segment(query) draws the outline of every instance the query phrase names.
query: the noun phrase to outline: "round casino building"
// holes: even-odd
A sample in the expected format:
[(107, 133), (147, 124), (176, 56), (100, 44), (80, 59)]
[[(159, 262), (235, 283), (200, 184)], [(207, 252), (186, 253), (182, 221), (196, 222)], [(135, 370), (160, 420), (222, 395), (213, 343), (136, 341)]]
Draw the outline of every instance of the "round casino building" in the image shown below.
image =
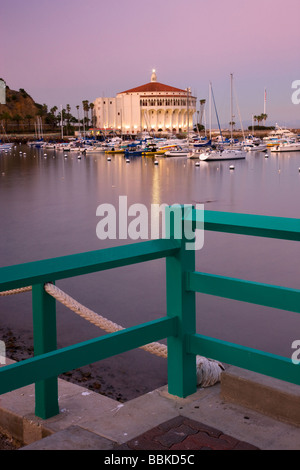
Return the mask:
[(196, 112), (196, 97), (191, 95), (190, 89), (181, 89), (158, 82), (155, 70), (153, 69), (150, 82), (140, 86), (118, 93), (115, 98), (104, 97), (98, 98), (94, 101), (94, 112), (96, 119), (96, 126), (103, 131), (117, 131), (123, 134), (136, 134), (145, 131), (151, 131), (176, 132), (185, 131), (193, 126), (193, 117)]

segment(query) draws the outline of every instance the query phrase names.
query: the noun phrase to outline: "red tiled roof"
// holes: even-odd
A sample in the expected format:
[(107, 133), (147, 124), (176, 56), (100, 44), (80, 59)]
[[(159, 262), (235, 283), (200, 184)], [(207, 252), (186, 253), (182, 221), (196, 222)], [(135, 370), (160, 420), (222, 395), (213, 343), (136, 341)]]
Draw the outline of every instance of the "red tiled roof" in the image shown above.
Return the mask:
[(158, 82), (149, 82), (149, 83), (130, 89), (119, 93), (119, 94), (124, 93), (147, 92), (181, 92), (186, 93), (186, 90), (184, 90), (166, 85)]

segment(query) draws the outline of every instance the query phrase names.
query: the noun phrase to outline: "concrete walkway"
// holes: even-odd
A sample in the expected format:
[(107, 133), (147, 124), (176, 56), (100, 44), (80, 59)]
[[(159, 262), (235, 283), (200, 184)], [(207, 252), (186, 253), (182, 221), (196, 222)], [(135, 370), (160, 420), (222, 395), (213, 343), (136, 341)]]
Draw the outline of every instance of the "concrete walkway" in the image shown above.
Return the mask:
[[(300, 450), (299, 387), (235, 368), (229, 368), (222, 376), (221, 384), (203, 389), (199, 388), (195, 394), (184, 399), (170, 395), (165, 386), (125, 403), (120, 403), (112, 399), (60, 379), (59, 384), (59, 415), (46, 420), (39, 419), (34, 414), (34, 385), (10, 392), (0, 397), (0, 426), (23, 444), (20, 450), (135, 450), (230, 450)], [(238, 403), (238, 397), (243, 397), (244, 403)]]

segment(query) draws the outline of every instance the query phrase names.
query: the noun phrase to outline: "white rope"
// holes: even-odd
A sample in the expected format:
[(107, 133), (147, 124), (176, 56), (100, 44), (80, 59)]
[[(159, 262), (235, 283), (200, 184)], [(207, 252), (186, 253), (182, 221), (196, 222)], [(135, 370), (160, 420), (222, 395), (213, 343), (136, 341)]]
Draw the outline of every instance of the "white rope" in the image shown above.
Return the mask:
[(33, 287), (29, 286), (27, 287), (26, 287), (15, 289), (0, 292), (0, 296), (6, 296), (20, 293), (27, 292), (32, 290), (32, 288)]
[[(124, 330), (123, 327), (107, 319), (84, 306), (71, 297), (61, 290), (56, 286), (50, 283), (46, 283), (44, 287), (47, 293), (54, 297), (57, 300), (77, 314), (91, 323), (109, 333), (117, 331)], [(164, 345), (156, 342), (140, 347), (147, 351), (162, 357), (167, 358), (167, 347)]]
[[(51, 295), (67, 307), (85, 319), (109, 333), (116, 331), (123, 330), (124, 328), (94, 312), (81, 304), (54, 285), (47, 282), (44, 287), (47, 293)], [(197, 384), (202, 386), (203, 388), (211, 386), (220, 381), (220, 377), (221, 373), (224, 368), (220, 362), (197, 355), (196, 359), (197, 375)], [(153, 342), (141, 347), (141, 349), (145, 350), (160, 357), (167, 358), (167, 346), (157, 342)]]
[[(108, 333), (124, 330), (125, 328), (107, 319), (84, 306), (71, 297), (56, 286), (50, 283), (46, 283), (44, 286), (46, 292), (74, 312), (91, 323), (100, 328)], [(224, 368), (220, 362), (197, 355), (196, 359), (197, 375), (197, 384), (204, 388), (211, 386), (220, 381), (220, 377), (221, 373)], [(141, 349), (163, 358), (167, 358), (167, 346), (156, 341), (140, 347)], [(0, 292), (0, 296), (5, 296), (25, 292), (32, 290), (31, 286)]]

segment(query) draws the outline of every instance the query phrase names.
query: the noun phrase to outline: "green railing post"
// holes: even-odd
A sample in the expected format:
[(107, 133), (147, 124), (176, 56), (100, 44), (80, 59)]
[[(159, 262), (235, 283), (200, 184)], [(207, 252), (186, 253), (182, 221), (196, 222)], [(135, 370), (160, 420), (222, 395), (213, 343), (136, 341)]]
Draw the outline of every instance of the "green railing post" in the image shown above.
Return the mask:
[[(33, 321), (34, 345), (34, 354), (35, 356), (52, 351), (57, 349), (56, 316), (56, 300), (48, 294), (44, 288), (44, 284), (37, 284), (32, 286), (32, 299)], [(35, 412), (36, 416), (46, 419), (59, 413), (58, 398), (58, 381), (57, 377), (52, 377), (45, 380), (35, 383)]]
[(180, 240), (181, 244), (177, 253), (173, 256), (166, 257), (166, 275), (167, 315), (171, 317), (176, 316), (178, 320), (178, 328), (177, 335), (168, 338), (168, 389), (169, 393), (180, 397), (185, 397), (196, 392), (197, 383), (196, 374), (196, 355), (187, 352), (187, 347), (188, 335), (195, 334), (196, 324), (195, 292), (186, 290), (186, 273), (195, 271), (195, 250), (186, 250), (186, 243), (193, 240), (187, 240), (183, 217), (183, 208), (175, 205), (166, 209), (166, 236)]

